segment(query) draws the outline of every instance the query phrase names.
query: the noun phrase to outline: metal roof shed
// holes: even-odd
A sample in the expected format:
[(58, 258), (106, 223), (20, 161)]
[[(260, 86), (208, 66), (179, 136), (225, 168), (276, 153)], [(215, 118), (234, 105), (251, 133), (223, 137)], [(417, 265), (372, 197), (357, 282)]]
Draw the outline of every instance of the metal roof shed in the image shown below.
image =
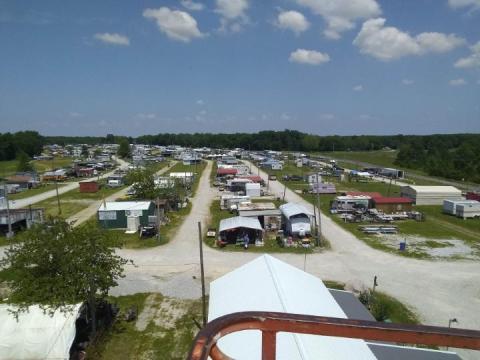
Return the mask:
[[(345, 318), (347, 317), (320, 279), (267, 255), (263, 255), (214, 281), (210, 285), (209, 321), (224, 315), (241, 311), (273, 311)], [(278, 333), (277, 338), (277, 359), (292, 360), (320, 359), (341, 360), (352, 359), (352, 354), (355, 354), (355, 359), (366, 360), (376, 358), (365, 342), (361, 340), (285, 333)], [(219, 348), (227, 355), (239, 360), (261, 359), (261, 333), (256, 330), (248, 330), (230, 334), (220, 339), (218, 343)]]
[(221, 232), (238, 228), (247, 228), (262, 231), (261, 223), (257, 220), (259, 219), (238, 216), (235, 217), (224, 219), (220, 221), (219, 232)]
[(288, 203), (280, 206), (279, 208), (284, 216), (287, 218), (289, 218), (296, 215), (304, 214), (310, 217), (314, 216), (313, 215), (312, 212), (307, 209), (303, 206), (295, 203)]

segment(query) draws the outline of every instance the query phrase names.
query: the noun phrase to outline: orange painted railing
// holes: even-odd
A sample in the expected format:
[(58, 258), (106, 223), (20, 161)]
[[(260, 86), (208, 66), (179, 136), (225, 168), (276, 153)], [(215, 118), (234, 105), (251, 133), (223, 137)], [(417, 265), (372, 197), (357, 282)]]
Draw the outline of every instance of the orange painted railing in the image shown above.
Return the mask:
[(480, 331), (428, 326), (405, 325), (368, 321), (315, 316), (270, 312), (241, 312), (224, 316), (216, 319), (207, 324), (197, 335), (189, 355), (188, 360), (207, 360), (210, 356), (211, 360), (224, 360), (231, 359), (220, 351), (216, 344), (221, 337), (231, 333), (243, 330), (260, 330), (262, 334), (262, 360), (274, 360), (276, 356), (276, 333), (283, 332), (319, 335), (410, 344), (417, 344), (435, 346), (444, 346), (480, 350)]

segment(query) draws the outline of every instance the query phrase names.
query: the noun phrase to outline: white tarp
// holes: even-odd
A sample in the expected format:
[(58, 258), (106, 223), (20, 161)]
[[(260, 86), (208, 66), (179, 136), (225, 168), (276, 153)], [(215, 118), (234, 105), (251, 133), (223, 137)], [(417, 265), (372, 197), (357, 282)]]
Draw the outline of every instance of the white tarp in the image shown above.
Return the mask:
[(286, 218), (290, 218), (290, 217), (295, 215), (304, 214), (308, 216), (313, 216), (313, 214), (307, 209), (302, 205), (289, 202), (291, 203), (284, 204), (279, 207), (279, 208)]
[(251, 218), (239, 216), (220, 220), (219, 231), (220, 232), (231, 229), (240, 228), (248, 228), (258, 230), (262, 230), (261, 224), (257, 218)]
[(28, 312), (21, 313), (17, 320), (8, 310), (14, 310), (15, 308), (9, 305), (2, 305), (0, 307), (0, 360), (30, 360), (37, 359), (52, 360), (69, 359), (69, 351), (75, 336), (75, 322), (78, 317), (81, 304), (74, 305), (72, 312), (68, 312), (64, 313), (58, 310), (52, 316), (45, 312), (37, 305), (29, 307)]
[[(230, 313), (245, 311), (271, 311), (344, 318), (348, 318), (320, 279), (267, 255), (263, 255), (210, 283), (209, 321)], [(355, 359), (362, 360), (377, 359), (363, 340), (321, 336), (286, 333), (277, 333), (277, 360), (312, 360), (316, 359), (345, 360)], [(254, 360), (261, 359), (261, 332), (257, 330), (247, 330), (226, 335), (219, 340), (218, 346), (225, 354), (237, 360)]]

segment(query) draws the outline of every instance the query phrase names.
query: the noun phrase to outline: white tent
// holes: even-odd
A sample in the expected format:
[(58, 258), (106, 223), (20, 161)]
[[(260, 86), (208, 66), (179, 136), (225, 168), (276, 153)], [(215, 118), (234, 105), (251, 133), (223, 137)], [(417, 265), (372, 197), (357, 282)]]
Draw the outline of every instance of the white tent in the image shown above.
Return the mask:
[(228, 218), (220, 221), (219, 232), (232, 229), (241, 228), (248, 228), (256, 230), (262, 231), (261, 225), (258, 219), (238, 216), (236, 217)]
[(19, 360), (28, 360), (37, 359), (52, 360), (69, 359), (69, 351), (75, 337), (76, 328), (75, 323), (78, 317), (81, 304), (74, 305), (72, 312), (68, 312), (64, 313), (58, 310), (51, 316), (45, 312), (37, 305), (29, 307), (28, 312), (19, 313), (18, 321), (8, 310), (16, 310), (13, 306), (1, 304), (0, 307), (0, 359)]
[(291, 218), (290, 217), (295, 215), (304, 214), (310, 217), (313, 216), (312, 212), (307, 209), (303, 206), (295, 203), (288, 203), (280, 206), (279, 208), (284, 216), (287, 218)]
[[(320, 279), (267, 255), (263, 255), (254, 260), (210, 283), (209, 321), (227, 314), (244, 311), (271, 311), (302, 314), (346, 318), (348, 318)], [(377, 359), (365, 342), (361, 340), (332, 337), (284, 333), (277, 333), (277, 359), (290, 360), (324, 359), (337, 360), (357, 359), (364, 360)], [(261, 332), (256, 330), (248, 330), (230, 334), (220, 339), (218, 343), (219, 348), (227, 355), (238, 360), (250, 360), (261, 359)]]

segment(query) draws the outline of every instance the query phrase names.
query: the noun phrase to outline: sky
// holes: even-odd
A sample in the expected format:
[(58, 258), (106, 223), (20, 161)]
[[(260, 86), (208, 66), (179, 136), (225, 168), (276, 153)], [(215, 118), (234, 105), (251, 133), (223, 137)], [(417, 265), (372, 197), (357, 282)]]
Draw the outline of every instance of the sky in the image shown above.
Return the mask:
[(169, 132), (251, 132), (290, 129), (321, 135), (398, 134), (415, 134), (480, 132), (480, 0), (216, 0), (206, 1), (42, 0), (0, 0), (0, 133), (34, 129), (45, 135), (81, 135), (104, 136), (109, 133), (131, 136)]

